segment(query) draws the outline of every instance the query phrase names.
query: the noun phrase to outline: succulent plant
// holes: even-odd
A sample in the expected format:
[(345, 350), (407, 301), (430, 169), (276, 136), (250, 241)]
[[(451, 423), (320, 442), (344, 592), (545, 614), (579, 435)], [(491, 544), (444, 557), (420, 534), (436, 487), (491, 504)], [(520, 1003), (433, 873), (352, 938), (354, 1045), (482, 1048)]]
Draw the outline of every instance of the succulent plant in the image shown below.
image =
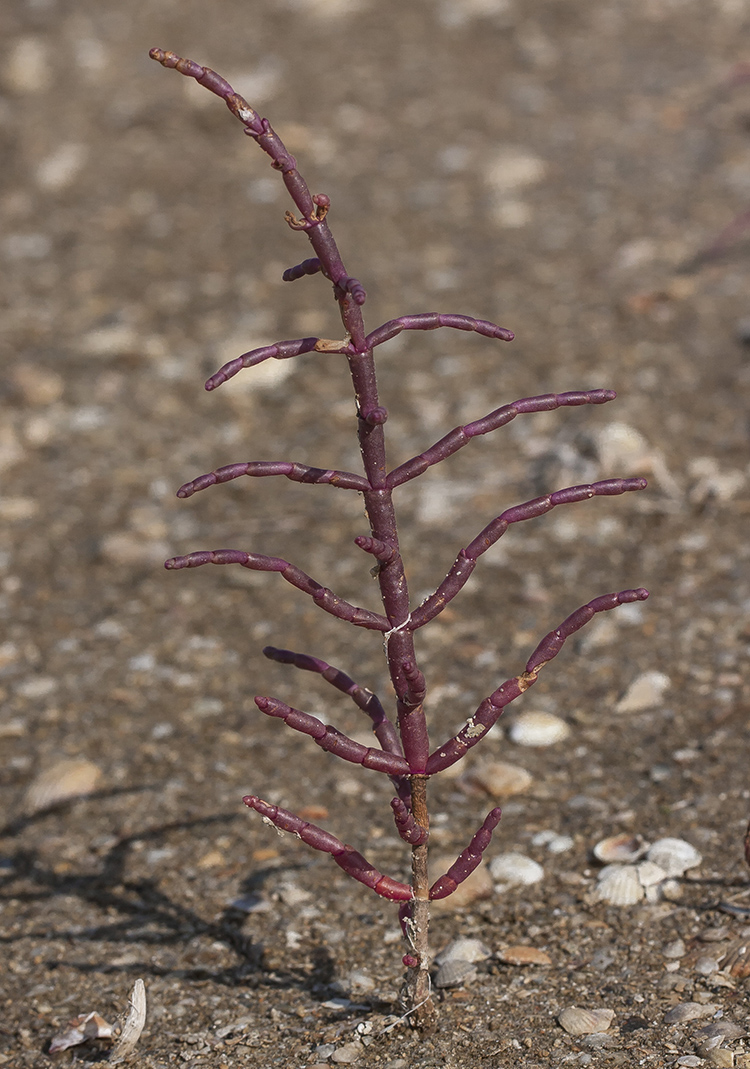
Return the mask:
[(287, 225), (307, 236), (315, 255), (284, 272), (286, 282), (321, 273), (332, 286), (345, 332), (341, 341), (312, 337), (277, 342), (240, 355), (207, 379), (206, 390), (216, 389), (243, 370), (270, 359), (283, 360), (314, 352), (337, 353), (349, 366), (356, 403), (356, 427), (363, 467), (362, 473), (325, 469), (287, 461), (254, 461), (229, 465), (194, 479), (178, 491), (179, 498), (242, 476), (283, 476), (295, 482), (322, 484), (362, 494), (371, 532), (354, 539), (359, 549), (374, 559), (383, 611), (353, 605), (288, 561), (243, 550), (204, 550), (169, 559), (166, 568), (180, 570), (214, 563), (278, 573), (332, 616), (376, 633), (384, 644), (396, 715), (389, 715), (380, 699), (336, 667), (307, 654), (268, 647), (263, 651), (269, 659), (319, 674), (369, 716), (377, 745), (365, 746), (309, 714), (268, 696), (255, 697), (260, 711), (311, 737), (320, 748), (391, 779), (395, 794), (391, 804), (397, 832), (411, 849), (411, 882), (382, 874), (359, 852), (329, 832), (257, 796), (246, 796), (244, 803), (280, 829), (294, 833), (307, 845), (329, 854), (346, 873), (386, 898), (399, 902), (402, 929), (409, 946), (403, 960), (407, 970), (404, 999), (407, 1012), (421, 1026), (433, 1019), (428, 933), (430, 901), (449, 896), (479, 864), (500, 819), (500, 808), (493, 808), (467, 846), (445, 873), (430, 885), (427, 864), (429, 834), (428, 779), (453, 765), (486, 736), (506, 707), (535, 683), (542, 668), (558, 654), (566, 640), (599, 613), (649, 596), (642, 588), (601, 595), (577, 609), (542, 639), (519, 674), (507, 680), (481, 702), (457, 734), (436, 746), (430, 741), (425, 706), (428, 688), (415, 651), (415, 632), (434, 620), (461, 591), (481, 558), (513, 524), (538, 517), (559, 506), (645, 488), (643, 478), (614, 479), (566, 488), (516, 505), (492, 519), (458, 555), (444, 579), (419, 605), (412, 604), (400, 548), (393, 493), (469, 444), (473, 438), (498, 430), (520, 415), (576, 406), (604, 404), (616, 398), (613, 390), (597, 389), (521, 398), (468, 424), (456, 427), (423, 452), (389, 471), (386, 461), (385, 428), (388, 413), (379, 400), (374, 351), (402, 332), (447, 329), (475, 332), (493, 341), (511, 342), (514, 332), (488, 321), (451, 313), (423, 313), (400, 316), (367, 333), (362, 314), (367, 295), (361, 283), (347, 273), (328, 223), (330, 197), (311, 193), (293, 158), (271, 126), (218, 73), (155, 47), (150, 57), (194, 80), (222, 99), (279, 172), (299, 214), (286, 211)]

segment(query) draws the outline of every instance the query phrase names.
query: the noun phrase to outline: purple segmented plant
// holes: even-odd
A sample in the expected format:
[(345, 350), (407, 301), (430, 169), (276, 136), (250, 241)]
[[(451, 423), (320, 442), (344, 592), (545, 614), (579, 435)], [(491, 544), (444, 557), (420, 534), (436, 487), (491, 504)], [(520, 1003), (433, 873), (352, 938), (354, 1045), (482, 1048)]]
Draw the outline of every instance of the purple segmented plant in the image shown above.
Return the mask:
[(614, 479), (562, 489), (511, 507), (496, 517), (460, 552), (445, 578), (420, 605), (412, 605), (400, 550), (393, 493), (480, 436), (499, 429), (520, 415), (609, 402), (616, 396), (613, 390), (595, 389), (519, 399), (449, 433), (419, 455), (390, 470), (386, 467), (385, 428), (388, 413), (379, 400), (373, 351), (403, 331), (449, 329), (475, 332), (495, 341), (510, 342), (514, 336), (510, 330), (487, 321), (456, 314), (425, 313), (402, 316), (366, 333), (362, 309), (367, 296), (360, 282), (347, 274), (328, 224), (330, 200), (325, 194), (312, 194), (278, 135), (220, 75), (194, 62), (155, 48), (150, 57), (192, 79), (223, 99), (280, 173), (299, 215), (286, 211), (287, 225), (306, 234), (315, 255), (283, 273), (287, 282), (320, 273), (332, 284), (346, 336), (340, 341), (313, 337), (278, 342), (237, 356), (208, 379), (205, 389), (213, 390), (240, 372), (269, 359), (289, 359), (313, 352), (336, 353), (348, 364), (354, 391), (363, 474), (327, 469), (286, 461), (237, 463), (200, 476), (180, 488), (178, 496), (185, 499), (210, 486), (243, 476), (258, 477), (283, 476), (295, 482), (329, 485), (362, 494), (371, 532), (355, 539), (357, 547), (374, 558), (383, 611), (354, 606), (287, 560), (242, 550), (198, 551), (166, 561), (168, 570), (232, 564), (253, 570), (276, 572), (334, 617), (382, 635), (394, 698), (395, 715), (389, 715), (380, 699), (340, 670), (311, 655), (267, 647), (266, 657), (320, 675), (370, 716), (376, 745), (365, 746), (311, 715), (265, 695), (254, 700), (260, 711), (307, 735), (323, 750), (391, 778), (395, 794), (391, 804), (397, 833), (411, 849), (411, 881), (380, 873), (364, 856), (329, 832), (252, 794), (243, 802), (281, 830), (290, 832), (315, 849), (329, 854), (346, 873), (385, 898), (400, 902), (399, 916), (408, 945), (404, 1002), (413, 1020), (424, 1026), (435, 1013), (430, 993), (429, 902), (449, 896), (477, 867), (499, 821), (500, 809), (494, 808), (452, 866), (431, 885), (428, 876), (429, 823), (427, 789), (429, 778), (456, 763), (489, 732), (507, 706), (534, 684), (541, 669), (559, 653), (566, 640), (599, 613), (649, 597), (643, 587), (599, 596), (576, 610), (541, 640), (521, 671), (484, 699), (456, 735), (435, 746), (430, 740), (425, 709), (427, 686), (415, 650), (415, 632), (436, 618), (465, 585), (481, 557), (515, 523), (538, 517), (560, 505), (642, 489), (647, 485), (643, 478)]

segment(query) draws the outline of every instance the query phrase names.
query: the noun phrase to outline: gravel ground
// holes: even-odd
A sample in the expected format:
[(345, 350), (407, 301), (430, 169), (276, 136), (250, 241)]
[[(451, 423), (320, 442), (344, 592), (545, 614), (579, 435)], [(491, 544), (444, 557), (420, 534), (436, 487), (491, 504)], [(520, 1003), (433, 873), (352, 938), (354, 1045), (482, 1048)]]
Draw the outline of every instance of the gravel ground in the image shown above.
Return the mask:
[[(750, 1065), (745, 979), (750, 899), (741, 843), (750, 808), (747, 768), (750, 577), (748, 573), (748, 239), (740, 224), (716, 247), (721, 232), (750, 208), (750, 17), (742, 0), (124, 0), (7, 0), (0, 10), (0, 240), (2, 379), (0, 383), (0, 796), (7, 819), (0, 841), (0, 1065), (18, 1069), (106, 1058), (105, 1041), (49, 1056), (49, 1041), (77, 1014), (121, 1015), (135, 978), (145, 980), (150, 1013), (133, 1065), (223, 1068), (334, 1065), (413, 1067)], [(571, 731), (549, 747), (525, 747), (497, 729), (461, 772), (433, 782), (433, 845), (455, 857), (493, 803), (476, 778), (483, 760), (507, 761), (531, 773), (525, 793), (510, 796), (487, 858), (515, 850), (543, 865), (541, 882), (492, 890), (434, 918), (435, 949), (462, 935), (480, 939), (491, 952), (468, 983), (439, 990), (439, 1026), (422, 1040), (397, 1017), (402, 968), (395, 910), (288, 835), (280, 838), (240, 804), (250, 791), (309, 816), (398, 877), (408, 861), (390, 821), (389, 792), (377, 776), (338, 762), (256, 711), (251, 696), (267, 692), (360, 734), (358, 712), (319, 681), (263, 659), (265, 643), (315, 653), (389, 698), (378, 638), (326, 616), (278, 577), (229, 568), (169, 574), (160, 563), (172, 554), (225, 545), (289, 558), (354, 603), (377, 607), (366, 561), (351, 542), (365, 527), (352, 495), (275, 480), (238, 481), (179, 502), (173, 493), (185, 480), (233, 461), (280, 458), (356, 470), (353, 407), (341, 358), (319, 354), (246, 372), (211, 395), (200, 383), (228, 358), (283, 337), (339, 335), (334, 303), (320, 278), (284, 285), (280, 272), (308, 255), (305, 240), (284, 227), (282, 183), (217, 100), (146, 58), (154, 44), (220, 69), (279, 129), (312, 187), (331, 195), (333, 225), (348, 269), (366, 285), (368, 327), (405, 313), (444, 309), (500, 322), (517, 332), (512, 346), (449, 331), (401, 337), (380, 352), (392, 464), (419, 452), (449, 430), (520, 396), (604, 386), (618, 390), (614, 404), (525, 417), (472, 445), (400, 493), (403, 547), (415, 600), (436, 587), (460, 547), (508, 506), (563, 486), (619, 475), (647, 475), (647, 492), (572, 506), (509, 531), (420, 644), (433, 735), (449, 735), (571, 610), (603, 592), (646, 585), (651, 600), (601, 617), (568, 646), (517, 709), (555, 713)], [(596, 842), (620, 832), (690, 841), (703, 861), (657, 894), (625, 908), (597, 900)], [(614, 1011), (608, 1028), (571, 1036), (557, 1018), (569, 1006)], [(551, 964), (520, 966), (501, 960), (513, 944), (543, 950)], [(62, 784), (77, 797), (51, 805)]]

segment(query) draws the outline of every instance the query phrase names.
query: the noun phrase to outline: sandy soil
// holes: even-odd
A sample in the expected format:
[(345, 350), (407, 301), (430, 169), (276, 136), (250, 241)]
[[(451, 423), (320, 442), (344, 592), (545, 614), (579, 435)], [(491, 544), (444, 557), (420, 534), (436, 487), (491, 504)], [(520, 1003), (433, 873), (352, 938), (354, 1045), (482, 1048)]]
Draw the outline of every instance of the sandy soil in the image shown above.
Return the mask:
[[(750, 807), (747, 770), (750, 577), (748, 573), (748, 238), (739, 231), (708, 255), (721, 231), (750, 207), (750, 100), (747, 5), (740, 0), (119, 0), (7, 0), (0, 11), (1, 293), (0, 794), (7, 821), (0, 842), (0, 1064), (14, 1069), (106, 1057), (106, 1043), (49, 1057), (48, 1044), (69, 1018), (94, 1010), (113, 1021), (137, 976), (145, 980), (150, 1013), (134, 1064), (144, 1067), (375, 1066), (648, 1065), (749, 1064), (743, 947), (750, 903), (741, 842)], [(395, 1019), (402, 968), (395, 910), (289, 836), (280, 838), (240, 804), (249, 791), (311, 816), (397, 877), (408, 860), (390, 819), (388, 783), (322, 752), (255, 710), (251, 696), (268, 692), (359, 734), (358, 711), (316, 679), (265, 661), (259, 650), (269, 643), (323, 656), (390, 700), (379, 639), (326, 616), (278, 577), (229, 568), (166, 573), (165, 556), (224, 545), (289, 558), (352, 601), (377, 608), (367, 561), (351, 543), (365, 526), (355, 495), (278, 480), (238, 481), (179, 502), (173, 492), (187, 479), (234, 461), (281, 458), (356, 470), (353, 406), (341, 359), (316, 355), (246, 373), (209, 396), (200, 385), (225, 359), (280, 338), (338, 335), (336, 309), (320, 277), (284, 285), (280, 271), (308, 255), (306, 241), (285, 228), (282, 184), (219, 101), (146, 58), (155, 44), (219, 69), (274, 122), (313, 188), (331, 195), (331, 219), (348, 269), (366, 285), (368, 327), (403, 313), (445, 309), (498, 321), (517, 332), (512, 347), (449, 331), (403, 337), (380, 352), (392, 463), (419, 452), (451, 428), (525, 395), (608, 385), (619, 393), (613, 405), (527, 417), (469, 447), (401, 493), (403, 547), (415, 600), (436, 587), (460, 547), (507, 506), (559, 487), (614, 475), (647, 475), (647, 492), (572, 506), (510, 531), (420, 645), (434, 738), (452, 733), (501, 680), (520, 671), (539, 637), (596, 594), (644, 585), (653, 593), (637, 612), (614, 613), (565, 649), (522, 706), (556, 713), (571, 726), (569, 739), (546, 748), (519, 747), (497, 728), (483, 755), (525, 766), (534, 778), (527, 793), (509, 799), (488, 857), (516, 849), (544, 865), (541, 883), (505, 890), (435, 917), (436, 949), (462, 934), (481, 938), (493, 952), (470, 984), (441, 990), (439, 1028), (423, 1041)], [(594, 843), (618, 831), (688, 839), (704, 858), (662, 901), (619, 908), (595, 901)], [(462, 775), (433, 783), (434, 845), (458, 853), (493, 803)], [(556, 1017), (568, 1005), (615, 1011), (604, 1037), (568, 1036)], [(657, 671), (669, 682), (644, 708), (621, 703), (633, 681)], [(519, 942), (547, 951), (549, 967), (502, 964), (496, 952)], [(697, 1028), (734, 1021), (715, 1050), (695, 1052)], [(84, 795), (59, 806), (44, 803), (65, 774)], [(688, 1001), (704, 1016), (671, 1026), (664, 1014)], [(548, 830), (573, 842), (556, 855), (536, 836)]]

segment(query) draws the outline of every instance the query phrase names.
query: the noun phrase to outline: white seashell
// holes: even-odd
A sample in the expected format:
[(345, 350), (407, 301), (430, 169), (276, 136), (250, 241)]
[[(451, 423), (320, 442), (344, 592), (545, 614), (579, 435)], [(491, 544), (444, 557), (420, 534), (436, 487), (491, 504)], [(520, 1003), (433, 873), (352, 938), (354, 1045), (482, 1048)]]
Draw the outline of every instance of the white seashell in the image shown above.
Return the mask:
[(670, 677), (663, 673), (656, 671), (650, 671), (643, 674), (633, 681), (616, 706), (617, 712), (633, 712), (648, 709), (659, 705), (664, 693), (672, 683)]
[(435, 985), (439, 988), (457, 986), (474, 978), (477, 971), (476, 964), (458, 959), (450, 959), (439, 967), (435, 975)]
[(491, 861), (489, 866), (490, 874), (497, 884), (504, 885), (531, 885), (542, 880), (544, 876), (544, 871), (541, 865), (525, 855), (513, 852), (509, 852), (497, 856)]
[(684, 872), (701, 864), (702, 856), (691, 844), (684, 840), (675, 838), (665, 838), (657, 841), (649, 848), (647, 855), (647, 860), (655, 863), (663, 869), (666, 878), (681, 876)]
[(435, 956), (434, 964), (439, 967), (451, 960), (460, 960), (472, 963), (483, 961), (489, 958), (493, 951), (479, 939), (463, 937), (454, 940)]
[(35, 813), (70, 799), (88, 794), (94, 790), (101, 777), (101, 770), (92, 762), (82, 758), (64, 758), (59, 760), (37, 776), (26, 792), (24, 808), (28, 814)]
[(552, 714), (542, 711), (529, 710), (521, 714), (510, 727), (508, 733), (511, 740), (518, 745), (533, 747), (545, 747), (566, 739), (570, 734), (570, 727), (564, 720)]
[(519, 766), (499, 761), (481, 763), (470, 771), (468, 777), (470, 781), (484, 790), (493, 798), (500, 799), (525, 792), (533, 784), (533, 777), (527, 770)]
[(637, 866), (637, 870), (640, 883), (645, 888), (649, 888), (659, 884), (666, 878), (666, 874), (660, 866), (648, 860), (641, 863)]
[(595, 901), (600, 901), (619, 906), (633, 905), (642, 901), (644, 896), (644, 892), (639, 879), (636, 865), (607, 865), (599, 874), (598, 883), (593, 896)]
[(642, 836), (624, 833), (608, 837), (595, 844), (593, 852), (597, 859), (606, 863), (629, 863), (635, 861), (647, 852), (648, 846)]
[(607, 1009), (590, 1010), (576, 1007), (568, 1007), (559, 1014), (558, 1021), (565, 1031), (571, 1035), (584, 1035), (608, 1031), (614, 1017), (614, 1011)]

